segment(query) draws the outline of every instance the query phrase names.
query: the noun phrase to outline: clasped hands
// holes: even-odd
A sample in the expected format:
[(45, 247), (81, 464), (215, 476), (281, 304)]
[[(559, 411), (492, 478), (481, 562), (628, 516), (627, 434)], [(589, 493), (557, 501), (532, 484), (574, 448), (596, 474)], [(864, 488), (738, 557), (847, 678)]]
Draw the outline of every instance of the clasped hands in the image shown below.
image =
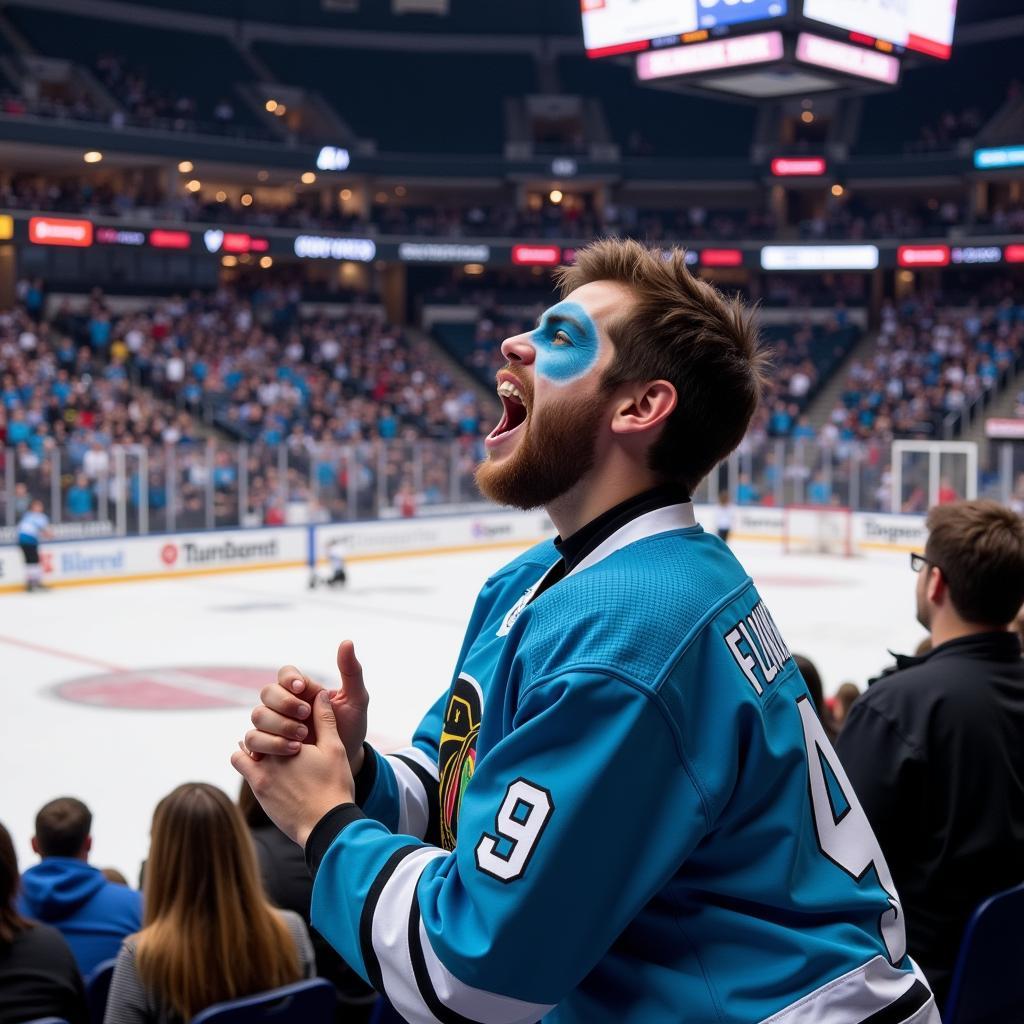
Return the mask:
[(343, 641), (338, 648), (337, 663), (342, 683), (339, 690), (328, 690), (308, 678), (293, 665), (279, 669), (277, 682), (264, 688), (250, 718), (253, 726), (231, 757), (231, 765), (246, 779), (257, 799), (274, 824), (303, 848), (314, 826), (331, 808), (354, 799), (354, 777), (362, 767), (369, 697), (364, 684), (362, 670), (351, 641)]

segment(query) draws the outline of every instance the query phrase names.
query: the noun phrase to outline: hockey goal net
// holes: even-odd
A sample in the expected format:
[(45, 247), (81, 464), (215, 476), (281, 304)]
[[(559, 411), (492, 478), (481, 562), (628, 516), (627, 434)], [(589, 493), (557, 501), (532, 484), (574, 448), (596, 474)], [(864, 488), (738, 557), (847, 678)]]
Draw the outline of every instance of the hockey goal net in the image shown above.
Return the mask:
[(855, 553), (853, 534), (853, 514), (849, 508), (832, 506), (797, 506), (784, 507), (783, 524), (783, 552), (787, 554), (823, 554), (851, 558)]

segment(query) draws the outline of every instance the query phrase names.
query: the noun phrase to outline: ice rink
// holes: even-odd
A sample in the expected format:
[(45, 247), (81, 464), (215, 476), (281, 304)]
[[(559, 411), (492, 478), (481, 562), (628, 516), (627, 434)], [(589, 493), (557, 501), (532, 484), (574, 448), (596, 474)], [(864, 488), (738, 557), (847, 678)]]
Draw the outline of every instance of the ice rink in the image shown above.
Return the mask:
[[(352, 563), (346, 591), (308, 590), (306, 572), (293, 569), (63, 589), (43, 594), (0, 595), (0, 649), (3, 659), (3, 741), (0, 745), (0, 819), (13, 833), (22, 869), (35, 862), (29, 846), (35, 811), (50, 798), (70, 794), (84, 799), (94, 812), (93, 864), (118, 867), (134, 884), (147, 850), (150, 818), (157, 799), (183, 780), (208, 780), (236, 794), (239, 780), (227, 761), (244, 730), (261, 681), (274, 679), (279, 664), (292, 663), (333, 684), (335, 647), (342, 638), (354, 639), (371, 694), (370, 737), (385, 747), (407, 740), (423, 711), (447, 685), (475, 593), (486, 576), (516, 553), (508, 549)], [(860, 684), (891, 661), (885, 650), (912, 651), (924, 633), (914, 620), (914, 581), (906, 554), (877, 553), (853, 559), (781, 554), (777, 544), (753, 542), (735, 545), (791, 648), (817, 662), (828, 694), (848, 679)]]

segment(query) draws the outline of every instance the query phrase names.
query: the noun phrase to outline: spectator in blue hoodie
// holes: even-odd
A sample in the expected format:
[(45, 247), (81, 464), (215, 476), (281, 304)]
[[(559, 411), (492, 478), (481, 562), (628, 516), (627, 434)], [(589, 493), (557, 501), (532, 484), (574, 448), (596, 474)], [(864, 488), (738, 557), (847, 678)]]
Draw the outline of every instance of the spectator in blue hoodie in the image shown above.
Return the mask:
[(32, 848), (42, 858), (40, 863), (24, 872), (18, 910), (22, 915), (54, 926), (61, 932), (71, 947), (83, 976), (87, 976), (99, 963), (116, 956), (124, 938), (140, 930), (142, 923), (142, 898), (139, 892), (108, 881), (100, 870), (86, 863), (92, 844), (91, 832), (92, 816), (87, 806), (76, 798), (62, 797), (48, 803), (37, 813)]

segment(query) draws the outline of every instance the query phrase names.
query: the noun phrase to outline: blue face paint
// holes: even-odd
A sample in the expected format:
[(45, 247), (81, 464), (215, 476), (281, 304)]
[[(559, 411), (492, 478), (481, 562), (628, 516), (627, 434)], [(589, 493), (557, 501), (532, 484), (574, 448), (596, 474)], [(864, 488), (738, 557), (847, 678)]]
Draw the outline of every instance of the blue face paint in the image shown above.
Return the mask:
[(536, 351), (535, 372), (559, 384), (565, 384), (586, 374), (597, 362), (600, 346), (597, 327), (582, 306), (574, 302), (563, 301), (551, 307), (543, 314), (539, 326), (529, 335)]

